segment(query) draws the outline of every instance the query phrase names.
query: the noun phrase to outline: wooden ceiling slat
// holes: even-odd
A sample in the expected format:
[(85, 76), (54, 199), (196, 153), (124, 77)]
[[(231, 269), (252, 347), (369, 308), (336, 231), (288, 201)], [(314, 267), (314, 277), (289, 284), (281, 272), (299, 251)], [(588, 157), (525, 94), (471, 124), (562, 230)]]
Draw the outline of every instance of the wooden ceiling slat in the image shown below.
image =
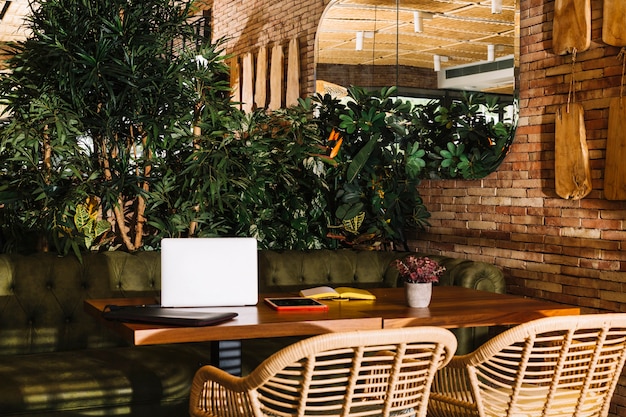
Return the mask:
[(505, 32), (514, 28), (514, 26), (506, 24), (493, 22), (466, 20), (457, 18), (453, 18), (445, 16), (441, 17), (438, 16), (424, 23), (425, 31), (429, 28), (438, 28), (450, 30), (457, 32), (464, 32), (471, 36), (478, 33), (481, 34), (491, 34)]
[[(399, 5), (399, 7), (419, 10), (432, 13), (443, 13), (457, 9), (474, 3), (476, 2), (463, 0), (453, 1), (429, 0), (402, 0)], [(395, 9), (398, 6), (395, 0), (344, 0), (340, 4), (367, 6), (377, 6), (391, 8)]]
[(474, 5), (445, 13), (446, 15), (459, 17), (467, 19), (472, 19), (490, 21), (499, 21), (504, 23), (508, 23), (514, 21), (515, 10), (512, 8), (503, 8), (502, 13), (498, 14), (492, 14), (490, 4), (485, 5)]
[(370, 9), (366, 9), (355, 7), (336, 7), (338, 8), (333, 8), (324, 15), (324, 20), (331, 20), (329, 21), (337, 20), (341, 21), (346, 20), (361, 20), (385, 22), (395, 23), (397, 19), (397, 13), (395, 9), (380, 9), (376, 10)]

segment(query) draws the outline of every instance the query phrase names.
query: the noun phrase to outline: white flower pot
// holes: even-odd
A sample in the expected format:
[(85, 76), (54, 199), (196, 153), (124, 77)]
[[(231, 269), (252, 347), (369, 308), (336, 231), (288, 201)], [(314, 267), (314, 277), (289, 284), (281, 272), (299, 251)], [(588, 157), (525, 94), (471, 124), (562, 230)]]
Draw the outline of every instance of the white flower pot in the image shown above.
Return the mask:
[(404, 285), (407, 304), (411, 307), (416, 308), (422, 308), (427, 307), (430, 303), (432, 295), (432, 282), (424, 283), (411, 283), (405, 282)]

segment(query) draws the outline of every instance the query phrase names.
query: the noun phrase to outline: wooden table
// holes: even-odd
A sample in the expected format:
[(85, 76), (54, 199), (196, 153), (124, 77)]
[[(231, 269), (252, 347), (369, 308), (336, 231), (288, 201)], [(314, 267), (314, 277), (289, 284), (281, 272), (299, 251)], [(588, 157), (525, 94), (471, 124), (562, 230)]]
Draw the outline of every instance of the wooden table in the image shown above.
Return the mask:
[(518, 296), (481, 291), (455, 286), (438, 286), (433, 288), (433, 295), (431, 303), (428, 308), (409, 308), (405, 306), (403, 290), (389, 289), (376, 292), (378, 305), (375, 312), (383, 318), (383, 328), (393, 328), (429, 325), (450, 328), (488, 326), (515, 325), (543, 317), (569, 315), (580, 315), (580, 308), (572, 306)]
[[(378, 298), (374, 301), (323, 301), (329, 305), (328, 312), (277, 312), (268, 307), (262, 300), (267, 296), (289, 296), (295, 294), (261, 294), (257, 306), (208, 308), (202, 310), (213, 311), (233, 311), (239, 313), (238, 317), (228, 322), (213, 326), (201, 327), (166, 327), (154, 325), (113, 322), (102, 319), (101, 314), (107, 304), (128, 305), (154, 304), (154, 300), (139, 298), (85, 300), (85, 310), (113, 330), (135, 345), (198, 342), (218, 342), (267, 337), (304, 336), (332, 332), (430, 325), (451, 328), (520, 324), (540, 317), (580, 314), (580, 308), (516, 296), (481, 291), (455, 286), (435, 286), (431, 303), (428, 308), (408, 308), (404, 300), (403, 288), (379, 289), (370, 290)], [(233, 345), (228, 343), (224, 345), (232, 353)], [(219, 366), (226, 366), (218, 361)]]

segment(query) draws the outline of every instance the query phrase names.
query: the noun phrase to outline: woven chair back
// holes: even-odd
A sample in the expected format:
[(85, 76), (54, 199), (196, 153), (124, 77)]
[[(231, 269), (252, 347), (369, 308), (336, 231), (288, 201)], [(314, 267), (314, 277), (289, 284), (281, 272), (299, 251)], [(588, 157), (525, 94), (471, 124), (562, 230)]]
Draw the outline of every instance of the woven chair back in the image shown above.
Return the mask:
[[(456, 340), (449, 330), (432, 327), (411, 328), (326, 334), (306, 339), (282, 350), (270, 357), (251, 373), (237, 382), (241, 395), (237, 394), (237, 401), (231, 403), (231, 409), (228, 415), (235, 415), (232, 409), (239, 408), (242, 415), (291, 417), (296, 416), (391, 416), (400, 415), (424, 417), (431, 384), (436, 371), (450, 360), (456, 349)], [(216, 403), (215, 396), (222, 396), (218, 401), (226, 401), (233, 394), (224, 389), (220, 395), (215, 384), (205, 383), (202, 404)], [(201, 415), (225, 415), (214, 409), (212, 414), (196, 414)], [(197, 401), (192, 392), (192, 401)]]
[[(558, 317), (542, 319), (515, 327), (494, 338), (472, 353), (455, 362), (453, 368), (437, 376), (435, 391), (449, 391), (460, 400), (455, 406), (454, 401), (442, 402), (438, 392), (433, 394), (430, 415), (475, 415), (483, 417), (603, 417), (607, 415), (611, 399), (626, 359), (626, 314), (599, 314), (568, 317)], [(465, 402), (473, 406), (459, 407)], [(470, 381), (459, 381), (465, 377)]]

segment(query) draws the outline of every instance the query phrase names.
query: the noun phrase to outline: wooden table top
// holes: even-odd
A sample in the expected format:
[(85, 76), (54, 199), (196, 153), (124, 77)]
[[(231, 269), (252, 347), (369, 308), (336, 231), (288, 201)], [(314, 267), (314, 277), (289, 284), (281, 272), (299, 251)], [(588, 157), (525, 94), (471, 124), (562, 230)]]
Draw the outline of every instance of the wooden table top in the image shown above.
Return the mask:
[(451, 328), (518, 324), (542, 317), (580, 314), (580, 308), (549, 302), (510, 295), (479, 291), (457, 286), (435, 286), (431, 303), (428, 308), (410, 308), (405, 304), (403, 288), (377, 289), (370, 290), (378, 298), (374, 301), (323, 301), (330, 306), (327, 312), (304, 311), (300, 312), (277, 312), (262, 302), (265, 296), (290, 296), (294, 294), (264, 294), (259, 296), (259, 302), (256, 306), (203, 308), (204, 311), (233, 311), (238, 313), (238, 318), (218, 325), (202, 327), (167, 327), (156, 325), (138, 324), (114, 322), (102, 319), (101, 314), (107, 304), (136, 305), (155, 303), (153, 299), (137, 298), (85, 300), (85, 311), (98, 318), (107, 326), (130, 342), (138, 345), (248, 339), (252, 338), (313, 335), (331, 332), (430, 325)]

